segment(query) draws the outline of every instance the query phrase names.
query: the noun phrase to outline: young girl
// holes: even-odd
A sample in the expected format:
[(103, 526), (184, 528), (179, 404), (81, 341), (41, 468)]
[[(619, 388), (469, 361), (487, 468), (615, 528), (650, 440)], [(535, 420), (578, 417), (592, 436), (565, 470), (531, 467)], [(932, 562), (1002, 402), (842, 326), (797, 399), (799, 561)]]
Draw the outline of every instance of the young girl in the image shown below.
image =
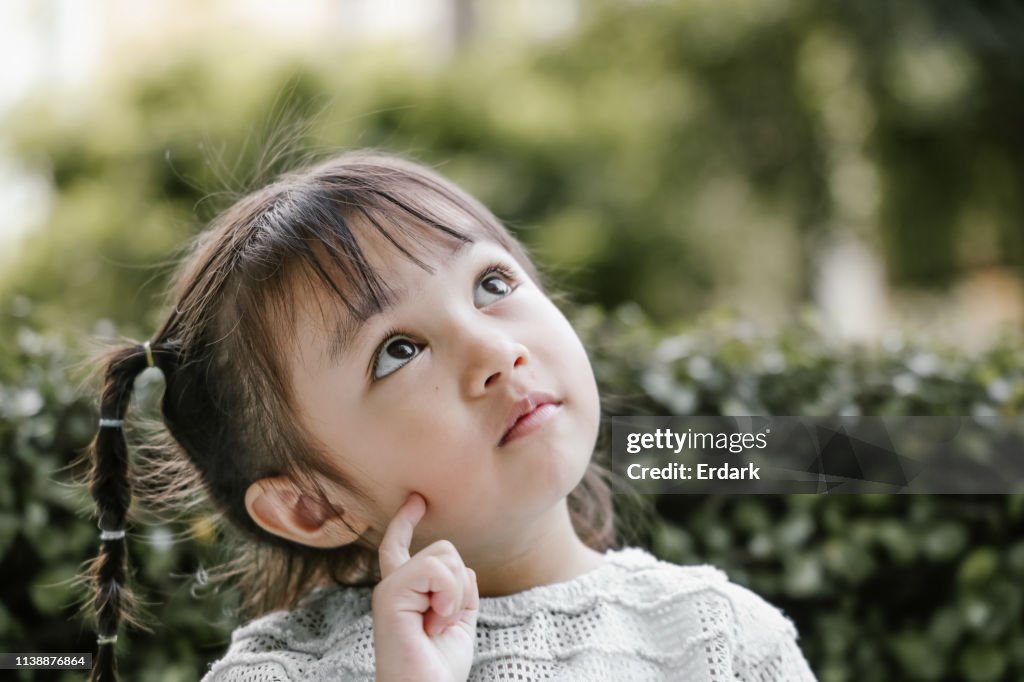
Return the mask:
[[(350, 154), (287, 176), (237, 202), (200, 236), (176, 278), (165, 323), (147, 343), (112, 349), (107, 356), (99, 432), (91, 448), (93, 493), (101, 527), (101, 551), (92, 568), (100, 643), (92, 679), (115, 679), (114, 647), (120, 621), (128, 615), (124, 534), (131, 480), (185, 503), (204, 494), (245, 540), (234, 568), (249, 613), (261, 616), (234, 631), (229, 650), (202, 678), (207, 682), (310, 680), (813, 680), (786, 616), (712, 567), (664, 564), (641, 549), (613, 549), (610, 489), (591, 459), (598, 431), (599, 401), (591, 366), (576, 333), (546, 294), (526, 252), (490, 212), (456, 186), (420, 165), (378, 153)], [(135, 466), (130, 476), (122, 422), (136, 373), (155, 364), (167, 382), (161, 407), (170, 458)]]

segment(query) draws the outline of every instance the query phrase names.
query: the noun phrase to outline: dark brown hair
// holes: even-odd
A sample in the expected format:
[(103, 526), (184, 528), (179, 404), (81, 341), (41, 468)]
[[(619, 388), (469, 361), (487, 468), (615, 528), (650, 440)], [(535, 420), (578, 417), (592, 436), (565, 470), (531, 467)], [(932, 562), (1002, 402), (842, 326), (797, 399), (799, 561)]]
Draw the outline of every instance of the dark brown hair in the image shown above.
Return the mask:
[[(377, 152), (350, 153), (282, 177), (236, 202), (199, 234), (168, 288), (167, 318), (150, 340), (153, 361), (165, 377), (160, 416), (166, 430), (149, 433), (131, 465), (122, 427), (102, 426), (86, 453), (91, 462), (89, 483), (102, 530), (124, 529), (133, 491), (151, 511), (209, 509), (237, 530), (238, 551), (223, 573), (242, 592), (242, 611), (247, 617), (294, 606), (305, 590), (320, 584), (372, 585), (379, 578), (375, 549), (364, 541), (326, 550), (306, 547), (265, 532), (247, 514), (243, 496), (250, 484), (265, 477), (288, 475), (306, 483), (325, 504), (330, 504), (316, 484), (316, 474), (359, 492), (298, 423), (284, 359), (292, 352), (290, 334), (305, 291), (333, 291), (343, 305), (319, 307), (329, 323), (364, 319), (385, 304), (392, 295), (385, 276), (371, 268), (360, 246), (360, 231), (369, 231), (427, 270), (426, 256), (435, 249), (487, 238), (502, 244), (540, 285), (540, 279), (525, 250), (486, 208), (445, 178), (417, 164)], [(107, 534), (89, 570), (99, 632), (105, 643), (132, 614), (124, 540)], [(584, 542), (601, 552), (613, 545), (612, 502), (603, 469), (593, 463), (568, 501), (575, 529)], [(100, 418), (121, 419), (129, 403), (135, 378), (149, 364), (146, 349), (135, 342), (106, 349), (97, 359), (104, 373)], [(100, 646), (91, 679), (116, 679), (113, 643)]]

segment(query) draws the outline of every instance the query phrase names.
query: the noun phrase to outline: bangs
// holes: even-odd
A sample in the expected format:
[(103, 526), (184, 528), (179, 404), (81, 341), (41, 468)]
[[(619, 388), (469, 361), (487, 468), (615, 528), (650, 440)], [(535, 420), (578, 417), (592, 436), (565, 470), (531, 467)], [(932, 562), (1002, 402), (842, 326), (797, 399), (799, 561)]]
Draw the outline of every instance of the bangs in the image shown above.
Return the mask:
[(321, 239), (309, 239), (302, 250), (289, 266), (281, 292), (283, 308), (289, 311), (283, 340), (291, 352), (298, 352), (296, 331), (299, 313), (313, 316), (320, 334), (317, 340), (324, 361), (333, 362), (345, 353), (359, 328), (370, 319), (395, 303), (398, 292), (391, 286), (388, 272), (380, 270), (367, 255), (367, 249), (378, 255), (382, 249), (391, 251), (431, 274), (451, 256), (485, 236), (480, 231), (454, 227), (435, 222), (426, 223), (416, 219), (402, 221), (365, 207), (357, 207), (352, 218), (345, 218), (340, 210), (334, 213), (335, 223)]
[(430, 273), (453, 254), (481, 239), (497, 241), (514, 253), (516, 246), (493, 217), (481, 219), (471, 208), (454, 201), (454, 197), (423, 186), (361, 187), (342, 186), (328, 178), (312, 192), (306, 187), (283, 192), (259, 218), (258, 232), (268, 252), (263, 275), (255, 274), (264, 310), (259, 315), (271, 329), (265, 330), (285, 358), (310, 349), (299, 348), (298, 325), (300, 316), (312, 316), (317, 326), (317, 348), (323, 361), (334, 362), (346, 351), (355, 333), (366, 321), (396, 302), (396, 293), (389, 283), (389, 274), (373, 264), (383, 252), (391, 251)]

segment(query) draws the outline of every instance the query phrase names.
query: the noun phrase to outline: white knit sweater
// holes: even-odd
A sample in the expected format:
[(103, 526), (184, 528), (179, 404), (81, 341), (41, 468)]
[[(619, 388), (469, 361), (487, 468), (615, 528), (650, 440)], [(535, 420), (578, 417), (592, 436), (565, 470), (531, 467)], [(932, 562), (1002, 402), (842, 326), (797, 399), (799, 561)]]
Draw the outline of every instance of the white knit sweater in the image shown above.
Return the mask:
[[(797, 644), (795, 627), (787, 617), (754, 593), (729, 581), (724, 573), (712, 566), (680, 566), (658, 560), (646, 552), (635, 548), (608, 552), (603, 566), (566, 582), (536, 587), (514, 595), (481, 599), (474, 661), (469, 681), (545, 680), (620, 681), (675, 680), (718, 682), (815, 681)], [(375, 679), (370, 588), (327, 587), (314, 590), (296, 610), (270, 613), (235, 630), (227, 654), (213, 665), (202, 682), (265, 682)]]

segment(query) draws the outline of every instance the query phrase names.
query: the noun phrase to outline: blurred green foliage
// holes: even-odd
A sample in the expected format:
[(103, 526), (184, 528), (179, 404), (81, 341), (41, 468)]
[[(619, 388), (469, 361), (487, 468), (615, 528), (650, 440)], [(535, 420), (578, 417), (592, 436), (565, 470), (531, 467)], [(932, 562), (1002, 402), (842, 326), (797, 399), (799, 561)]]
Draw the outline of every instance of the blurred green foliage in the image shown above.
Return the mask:
[(307, 150), (378, 146), (434, 163), (511, 223), (543, 259), (560, 267), (559, 280), (581, 300), (610, 306), (637, 300), (659, 321), (672, 320), (725, 300), (773, 315), (808, 297), (823, 239), (851, 232), (883, 253), (890, 278), (895, 284), (946, 285), (976, 266), (1024, 266), (1023, 140), (1019, 123), (1024, 117), (1024, 12), (1014, 4), (730, 0), (726, 2), (584, 2), (579, 27), (566, 36), (515, 48), (481, 35), (440, 67), (426, 59), (412, 65), (387, 51), (337, 50), (310, 63), (255, 49), (231, 36), (151, 65), (125, 67), (72, 105), (45, 96), (21, 109), (10, 121), (19, 163), (51, 179), (57, 191), (49, 218), (0, 282), (0, 295), (18, 292), (53, 307), (49, 319), (88, 328), (96, 311), (145, 331), (159, 314), (153, 305), (169, 268), (154, 269), (236, 192), (259, 183)]
[[(854, 680), (1018, 680), (1024, 674), (1024, 496), (892, 496), (888, 495), (698, 496), (671, 495), (655, 498), (617, 497), (627, 543), (648, 545), (661, 557), (679, 563), (712, 563), (782, 608), (795, 620), (806, 656), (823, 682)], [(589, 347), (608, 415), (649, 414), (964, 414), (1019, 415), (1024, 404), (1024, 343), (1014, 337), (975, 357), (900, 339), (878, 348), (833, 345), (808, 321), (771, 336), (726, 315), (707, 314), (686, 330), (670, 334), (657, 331), (635, 307), (625, 306), (608, 315), (595, 306), (575, 310), (574, 323)], [(98, 400), (83, 393), (67, 369), (82, 357), (82, 342), (39, 330), (30, 301), (0, 309), (0, 450), (11, 455), (0, 459), (0, 647), (9, 651), (91, 651), (95, 639), (89, 623), (74, 616), (73, 602), (83, 594), (66, 583), (97, 549), (97, 531), (84, 493), (66, 485), (74, 471), (63, 469), (94, 435)], [(151, 634), (132, 631), (119, 646), (128, 680), (191, 680), (226, 648), (236, 595), (211, 590), (201, 574), (219, 560), (216, 539), (174, 541), (189, 528), (140, 522), (132, 527), (129, 541), (139, 592), (146, 603)], [(128, 426), (155, 412), (162, 385), (158, 371), (139, 376)], [(899, 390), (892, 389), (893, 377), (914, 377)], [(21, 680), (45, 679), (25, 671)]]
[[(679, 563), (711, 562), (784, 609), (796, 621), (805, 653), (822, 682), (857, 680), (1018, 680), (1024, 675), (1024, 494), (1009, 496), (844, 495), (734, 496), (665, 495), (655, 498), (652, 530), (638, 537), (661, 557)], [(624, 306), (609, 316), (594, 308), (581, 310), (574, 322), (591, 351), (608, 414), (700, 415), (1020, 415), (1024, 402), (1024, 348), (1019, 337), (1007, 337), (980, 356), (894, 336), (878, 347), (833, 344), (812, 316), (772, 335), (728, 313), (706, 314), (677, 334), (657, 333), (637, 306)]]
[[(7, 651), (92, 651), (95, 634), (73, 616), (76, 594), (66, 582), (96, 550), (97, 532), (82, 491), (67, 487), (67, 466), (94, 435), (97, 399), (80, 388), (70, 366), (83, 357), (82, 333), (146, 338), (164, 313), (157, 304), (178, 248), (233, 197), (295, 162), (307, 150), (378, 146), (435, 164), (511, 224), (544, 262), (557, 264), (556, 285), (586, 304), (573, 316), (590, 349), (609, 414), (1016, 414), (1024, 400), (1020, 338), (1008, 338), (977, 357), (900, 338), (871, 349), (836, 345), (810, 322), (767, 336), (726, 316), (706, 315), (680, 333), (674, 324), (718, 301), (745, 299), (768, 308), (808, 297), (818, 242), (834, 232), (851, 231), (883, 252), (894, 283), (942, 286), (973, 266), (1024, 264), (1022, 182), (1024, 150), (1024, 13), (1013, 4), (729, 0), (725, 2), (586, 3), (578, 32), (522, 50), (496, 49), (482, 36), (442, 68), (407, 64), (386, 53), (339, 51), (310, 64), (225, 41), (95, 86), (95, 96), (69, 103), (44, 96), (7, 120), (19, 164), (51, 181), (55, 196), (46, 221), (0, 275), (0, 649)], [(786, 610), (799, 626), (805, 651), (821, 680), (1014, 680), (1024, 678), (1024, 497), (883, 496), (669, 497), (649, 500), (656, 513), (636, 537), (673, 562), (712, 562)], [(182, 528), (140, 523), (129, 537), (139, 590), (149, 606), (153, 635), (135, 633), (119, 646), (129, 680), (190, 680), (226, 647), (234, 598), (203, 586), (196, 572), (216, 561), (216, 542), (173, 542)], [(160, 377), (143, 374), (138, 381), (141, 412), (160, 391)], [(644, 510), (621, 498), (623, 513)]]
[[(83, 396), (80, 373), (71, 370), (87, 353), (79, 336), (68, 340), (63, 334), (42, 331), (33, 319), (33, 307), (26, 299), (16, 299), (0, 312), (0, 559), (0, 650), (7, 652), (95, 652), (95, 636), (91, 622), (73, 616), (88, 593), (71, 585), (86, 559), (96, 556), (98, 531), (95, 519), (87, 518), (90, 508), (88, 492), (73, 482), (84, 471), (70, 466), (96, 433), (99, 387)], [(140, 525), (131, 530), (130, 551), (138, 569), (134, 578), (145, 610), (153, 603), (147, 625), (159, 624), (154, 635), (130, 638), (121, 653), (128, 661), (125, 680), (195, 680), (204, 660), (214, 656), (226, 641), (225, 599), (196, 600), (204, 593), (203, 586), (174, 579), (181, 573), (196, 574), (202, 567), (194, 547), (174, 544), (174, 530), (162, 525)], [(81, 680), (82, 674), (21, 670), (3, 679), (32, 680)], [(146, 385), (160, 378), (142, 374), (136, 383), (140, 403), (146, 405)]]

